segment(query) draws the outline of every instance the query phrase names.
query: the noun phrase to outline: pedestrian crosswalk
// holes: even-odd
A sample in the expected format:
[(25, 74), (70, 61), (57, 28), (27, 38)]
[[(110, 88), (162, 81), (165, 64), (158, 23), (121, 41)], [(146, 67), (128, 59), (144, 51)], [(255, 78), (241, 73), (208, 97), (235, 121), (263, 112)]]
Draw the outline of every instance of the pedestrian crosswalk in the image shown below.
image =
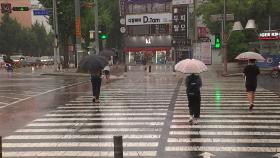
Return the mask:
[(113, 82), (102, 87), (100, 104), (92, 103), (91, 91), (84, 92), (66, 103), (59, 106), (45, 115), (29, 123), (23, 128), (17, 130), (12, 134), (4, 138), (3, 143), (4, 157), (11, 158), (25, 157), (32, 158), (44, 157), (59, 158), (80, 158), (99, 157), (110, 158), (114, 157), (114, 147), (113, 136), (123, 136), (124, 158), (197, 158), (208, 154), (208, 158), (268, 158), (280, 152), (280, 97), (272, 92), (260, 87), (257, 90), (254, 110), (249, 111), (246, 94), (242, 79), (238, 77), (213, 79), (206, 73), (203, 77), (201, 116), (198, 126), (188, 124), (189, 117), (184, 83), (180, 75), (175, 76), (171, 73), (137, 76), (132, 73), (127, 78)]
[[(114, 149), (113, 136), (122, 136), (123, 140), (124, 156), (129, 158), (138, 157), (148, 158), (157, 156), (158, 149), (164, 124), (172, 96), (177, 82), (172, 82), (150, 76), (145, 79), (138, 78), (136, 83), (131, 81), (130, 79), (117, 81), (112, 84), (105, 85), (101, 92), (101, 104), (96, 104), (92, 103), (92, 99), (91, 92), (86, 93), (86, 95), (81, 95), (65, 104), (58, 107), (44, 116), (33, 121), (4, 139), (3, 147), (4, 151), (4, 157), (28, 157), (32, 158), (43, 157), (73, 157), (77, 158), (82, 157), (114, 157)], [(147, 80), (155, 80), (147, 85)]]
[(235, 78), (228, 78), (228, 80), (217, 80), (216, 83), (204, 77), (204, 85), (202, 89), (201, 114), (199, 121), (199, 125), (190, 125), (188, 122), (189, 117), (184, 85), (181, 85), (173, 111), (173, 116), (165, 149), (169, 156), (176, 154), (179, 157), (185, 157), (187, 152), (198, 156), (202, 153), (211, 153), (213, 157), (222, 158), (226, 157), (229, 158), (241, 157), (252, 158), (271, 157), (280, 152), (280, 140), (280, 120), (280, 97), (274, 93), (260, 87), (257, 90), (255, 100), (255, 106), (253, 110), (249, 112), (247, 98), (243, 83), (242, 84), (243, 79), (237, 77)]

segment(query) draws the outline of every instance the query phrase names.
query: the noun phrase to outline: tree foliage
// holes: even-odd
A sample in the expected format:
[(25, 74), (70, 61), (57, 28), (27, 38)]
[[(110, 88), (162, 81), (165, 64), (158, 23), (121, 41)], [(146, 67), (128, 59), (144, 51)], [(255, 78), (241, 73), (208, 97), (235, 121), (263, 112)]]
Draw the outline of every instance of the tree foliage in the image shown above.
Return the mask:
[[(66, 59), (64, 65), (67, 66), (68, 58), (68, 51), (67, 49), (70, 41), (70, 45), (75, 43), (75, 9), (74, 0), (58, 0), (58, 7), (57, 5), (59, 15), (58, 18), (58, 24), (60, 41), (60, 45), (62, 45), (62, 49), (64, 53), (64, 59)], [(106, 46), (112, 47), (116, 47), (118, 42), (116, 42), (119, 36), (113, 31), (120, 25), (115, 25), (117, 20), (119, 24), (119, 19), (114, 17), (118, 16), (118, 0), (98, 0), (99, 20), (99, 25), (105, 25), (109, 36), (109, 39)], [(83, 48), (86, 50), (89, 45), (90, 41), (89, 36), (89, 30), (94, 30), (94, 8), (89, 8), (81, 6), (81, 29), (82, 41), (85, 43), (82, 43)], [(52, 8), (52, 0), (39, 0), (42, 5), (47, 8)], [(94, 0), (81, 0), (81, 5), (84, 2), (94, 2)], [(53, 25), (52, 21), (53, 17), (51, 15), (49, 23)]]
[(7, 15), (4, 15), (0, 24), (0, 52), (9, 56), (13, 55), (14, 54), (19, 54), (31, 56), (35, 56), (50, 55), (52, 54), (52, 49), (51, 51), (52, 45), (52, 38), (50, 38), (50, 34), (48, 34), (43, 26), (37, 23), (36, 23), (30, 28), (25, 28), (20, 25), (17, 21), (11, 18)]
[[(257, 25), (257, 28), (259, 31), (264, 30), (268, 30), (268, 19), (269, 15), (279, 15), (280, 13), (279, 9), (280, 5), (279, 0), (227, 0), (227, 12), (235, 15), (235, 21), (240, 21), (245, 28), (246, 22), (250, 19), (254, 19)], [(221, 22), (215, 22), (211, 21), (211, 15), (218, 14), (223, 14), (224, 0), (209, 0), (198, 7), (197, 15), (203, 15), (203, 21), (207, 26), (212, 34), (219, 34), (221, 31)], [(243, 51), (246, 49), (249, 50), (248, 43), (249, 42), (257, 40), (256, 35), (251, 35), (253, 34), (246, 31), (241, 31), (243, 32), (233, 35), (231, 35), (229, 39), (229, 57), (233, 57), (234, 55)], [(233, 21), (227, 21), (226, 24), (227, 24), (226, 28), (227, 32), (231, 32), (231, 29), (233, 25)], [(231, 60), (234, 58), (228, 58)]]

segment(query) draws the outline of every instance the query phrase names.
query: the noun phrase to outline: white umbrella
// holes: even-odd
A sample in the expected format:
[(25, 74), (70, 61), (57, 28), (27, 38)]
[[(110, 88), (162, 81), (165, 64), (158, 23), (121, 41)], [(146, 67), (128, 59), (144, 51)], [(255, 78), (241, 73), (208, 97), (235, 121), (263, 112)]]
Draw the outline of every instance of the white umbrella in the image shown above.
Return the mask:
[(240, 54), (234, 59), (241, 60), (247, 60), (254, 59), (260, 61), (264, 61), (265, 59), (263, 56), (255, 52), (245, 52)]
[(183, 73), (200, 73), (206, 71), (207, 71), (207, 67), (202, 61), (195, 59), (187, 59), (183, 60), (179, 62), (175, 65), (175, 70)]

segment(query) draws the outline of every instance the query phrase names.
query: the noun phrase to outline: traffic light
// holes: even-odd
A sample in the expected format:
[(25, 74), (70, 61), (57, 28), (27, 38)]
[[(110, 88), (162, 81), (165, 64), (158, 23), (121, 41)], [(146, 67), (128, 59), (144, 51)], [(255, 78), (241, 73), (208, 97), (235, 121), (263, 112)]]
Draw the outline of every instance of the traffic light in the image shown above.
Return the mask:
[(12, 10), (15, 11), (29, 11), (29, 7), (23, 6), (19, 7), (13, 7)]
[(1, 13), (11, 13), (11, 3), (1, 3)]
[(220, 35), (215, 35), (215, 47), (216, 49), (220, 49), (221, 47), (221, 40)]
[(99, 36), (101, 40), (106, 40), (108, 38), (108, 34), (106, 32), (106, 26), (104, 25), (102, 25), (98, 28), (100, 28), (101, 33), (99, 33)]

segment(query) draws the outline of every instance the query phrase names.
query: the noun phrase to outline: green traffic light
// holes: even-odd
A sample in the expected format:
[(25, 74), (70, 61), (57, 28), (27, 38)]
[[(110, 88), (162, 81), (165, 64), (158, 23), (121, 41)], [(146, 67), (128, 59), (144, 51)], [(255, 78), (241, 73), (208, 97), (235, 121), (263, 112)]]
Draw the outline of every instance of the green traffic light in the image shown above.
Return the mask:
[(221, 41), (219, 36), (216, 36), (215, 39), (215, 48), (217, 49), (221, 48)]
[(100, 38), (103, 40), (107, 39), (108, 37), (108, 35), (106, 34), (101, 34)]
[(29, 7), (24, 7), (26, 6), (22, 7), (13, 7), (12, 10), (15, 11), (29, 11)]

